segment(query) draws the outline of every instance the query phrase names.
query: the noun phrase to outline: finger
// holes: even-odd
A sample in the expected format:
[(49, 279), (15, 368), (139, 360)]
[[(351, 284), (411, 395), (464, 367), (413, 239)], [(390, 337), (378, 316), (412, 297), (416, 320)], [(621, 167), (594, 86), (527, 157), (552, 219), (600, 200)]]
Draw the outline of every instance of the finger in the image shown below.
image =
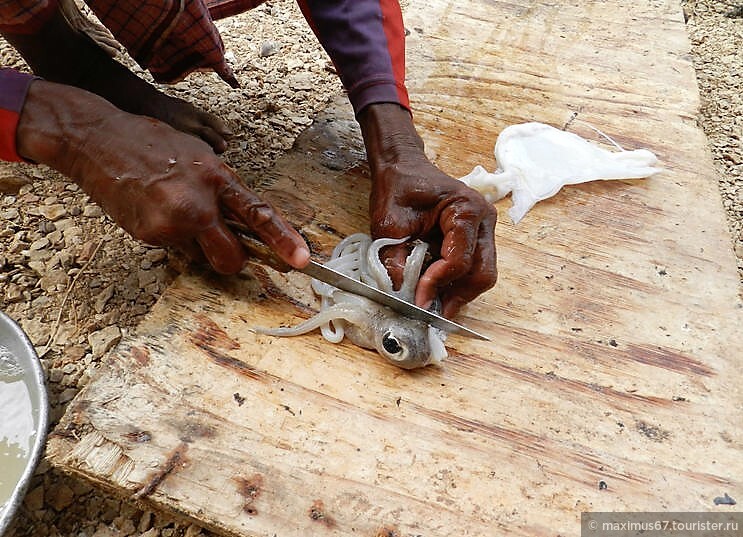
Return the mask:
[(441, 258), (433, 263), (429, 267), (421, 277), (418, 283), (415, 300), (416, 304), (427, 309), (438, 294), (439, 290), (454, 281), (464, 276), (471, 270), (477, 244), (477, 239), (479, 224), (479, 217), (475, 223), (468, 218), (456, 218), (451, 220), (451, 227), (446, 231), (440, 252)]
[(269, 204), (262, 200), (253, 192), (232, 179), (221, 193), (220, 200), (225, 208), (247, 226), (284, 261), (296, 268), (304, 268), (310, 260), (310, 252), (308, 246), (298, 232), (275, 211)]
[(230, 139), (234, 134), (232, 130), (218, 117), (207, 112), (201, 111), (199, 117), (203, 124), (225, 139)]
[(196, 239), (206, 258), (216, 272), (223, 274), (234, 274), (241, 271), (247, 260), (247, 257), (243, 247), (237, 239), (221, 221), (202, 231), (197, 235)]
[(442, 302), (442, 314), (447, 317), (452, 317), (467, 303), (494, 286), (497, 280), (497, 273), (496, 252), (493, 234), (494, 224), (488, 217), (485, 222), (481, 225), (472, 266), (469, 274), (445, 287), (440, 294)]
[(404, 269), (409, 252), (406, 244), (387, 246), (380, 253), (381, 259), (384, 266), (390, 276), (395, 290), (399, 290), (402, 285)]
[(442, 316), (449, 318), (453, 318), (460, 311), (462, 307), (468, 303), (471, 299), (468, 300), (461, 296), (455, 295), (449, 295), (448, 297), (442, 300)]
[(224, 137), (219, 133), (210, 127), (199, 127), (196, 132), (198, 137), (211, 146), (215, 153), (220, 154), (227, 150), (228, 144)]

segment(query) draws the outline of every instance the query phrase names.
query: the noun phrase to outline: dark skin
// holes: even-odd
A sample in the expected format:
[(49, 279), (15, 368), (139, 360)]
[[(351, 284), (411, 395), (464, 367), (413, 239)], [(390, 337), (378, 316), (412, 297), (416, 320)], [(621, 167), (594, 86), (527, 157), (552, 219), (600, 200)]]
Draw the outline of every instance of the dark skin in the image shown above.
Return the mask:
[[(165, 95), (107, 56), (92, 41), (73, 30), (59, 13), (35, 35), (5, 35), (37, 73), (47, 80), (32, 83), (20, 120), (17, 135), (17, 150), (22, 157), (47, 165), (74, 179), (114, 220), (136, 238), (152, 244), (178, 247), (195, 257), (205, 257), (217, 272), (228, 274), (239, 272), (248, 258), (246, 252), (224, 223), (224, 213), (245, 223), (287, 263), (300, 269), (309, 261), (309, 248), (282, 216), (243, 184), (239, 177), (213, 153), (226, 149), (229, 132), (221, 121), (185, 102)], [(373, 237), (420, 238), (438, 247), (439, 255), (420, 278), (415, 303), (427, 308), (437, 295), (441, 298), (444, 316), (453, 317), (463, 305), (494, 285), (496, 278), (494, 237), (495, 209), (476, 192), (437, 169), (426, 157), (408, 111), (395, 103), (369, 104), (358, 116), (372, 174), (370, 209)], [(385, 263), (396, 286), (401, 280), (406, 249), (404, 245), (385, 250)]]
[[(374, 237), (414, 237), (439, 246), (439, 258), (431, 264), (420, 278), (416, 291), (415, 303), (427, 309), (438, 295), (442, 302), (442, 313), (448, 317), (454, 316), (462, 306), (493, 286), (496, 280), (496, 256), (493, 233), (496, 222), (496, 211), (480, 194), (440, 171), (425, 156), (423, 142), (416, 132), (408, 112), (395, 104), (382, 104), (366, 108), (358, 117), (364, 139), (372, 175), (372, 188), (370, 200), (371, 231)], [(404, 264), (408, 251), (405, 245), (387, 248), (385, 264), (396, 286), (400, 286)]]

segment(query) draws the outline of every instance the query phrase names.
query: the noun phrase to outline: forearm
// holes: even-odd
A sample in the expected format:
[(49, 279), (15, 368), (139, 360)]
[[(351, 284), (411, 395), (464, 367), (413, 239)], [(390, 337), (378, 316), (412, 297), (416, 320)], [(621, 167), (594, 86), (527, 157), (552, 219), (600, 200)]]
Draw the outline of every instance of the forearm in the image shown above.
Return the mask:
[(407, 91), (404, 84), (405, 71), (404, 44), (405, 34), (398, 0), (298, 0), (305, 16), (336, 67), (356, 113), (360, 113), (369, 104), (385, 102), (399, 104), (404, 107), (409, 107)]

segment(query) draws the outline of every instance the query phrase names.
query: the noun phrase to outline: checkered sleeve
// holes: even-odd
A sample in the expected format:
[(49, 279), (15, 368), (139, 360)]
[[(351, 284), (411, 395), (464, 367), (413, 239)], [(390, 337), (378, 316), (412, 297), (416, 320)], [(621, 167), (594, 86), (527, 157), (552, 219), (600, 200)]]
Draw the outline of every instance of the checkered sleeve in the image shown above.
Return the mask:
[(298, 0), (301, 9), (323, 46), (330, 56), (336, 67), (356, 113), (371, 103), (395, 102), (409, 109), (409, 97), (404, 83), (405, 73), (405, 33), (399, 0)]
[(16, 132), (20, 116), (29, 86), (36, 77), (11, 69), (0, 68), (0, 160), (17, 162), (25, 160), (18, 155), (16, 148)]
[(28, 34), (36, 32), (51, 16), (58, 6), (57, 0), (0, 0), (0, 33)]

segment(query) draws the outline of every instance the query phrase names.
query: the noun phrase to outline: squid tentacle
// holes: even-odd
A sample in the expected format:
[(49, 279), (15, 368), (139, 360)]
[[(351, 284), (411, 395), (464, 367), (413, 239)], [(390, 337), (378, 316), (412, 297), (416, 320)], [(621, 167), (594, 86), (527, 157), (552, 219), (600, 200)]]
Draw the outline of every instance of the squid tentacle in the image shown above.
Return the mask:
[[(255, 331), (262, 334), (276, 336), (295, 336), (304, 334), (315, 330), (332, 321), (348, 321), (355, 324), (363, 321), (364, 313), (355, 308), (342, 304), (335, 304), (318, 313), (309, 319), (293, 327), (279, 327), (275, 328), (263, 327), (254, 327)], [(341, 328), (343, 324), (337, 323), (341, 326), (335, 325), (337, 328)]]
[(405, 266), (403, 272), (403, 281), (400, 289), (397, 293), (401, 298), (409, 302), (413, 302), (415, 294), (416, 287), (419, 280), (426, 253), (428, 249), (428, 245), (422, 241), (418, 241), (415, 245), (411, 253), (406, 260)]

